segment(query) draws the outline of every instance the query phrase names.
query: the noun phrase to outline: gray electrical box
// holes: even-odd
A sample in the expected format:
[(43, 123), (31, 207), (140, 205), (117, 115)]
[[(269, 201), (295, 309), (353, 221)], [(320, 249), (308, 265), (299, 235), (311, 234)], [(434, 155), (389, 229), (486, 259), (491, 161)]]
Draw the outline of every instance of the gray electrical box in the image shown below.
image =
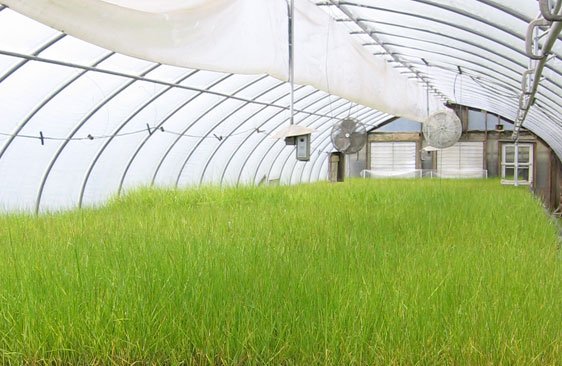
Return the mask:
[(311, 133), (315, 132), (315, 130), (311, 128), (302, 126), (295, 125), (291, 125), (275, 133), (272, 137), (278, 139), (283, 139), (286, 145), (292, 146), (296, 146), (296, 156), (297, 160), (302, 161), (309, 161), (311, 152)]
[(310, 159), (310, 144), (311, 136), (312, 135), (309, 134), (305, 135), (297, 136), (295, 137), (296, 141), (296, 156), (297, 160), (302, 161), (309, 161)]

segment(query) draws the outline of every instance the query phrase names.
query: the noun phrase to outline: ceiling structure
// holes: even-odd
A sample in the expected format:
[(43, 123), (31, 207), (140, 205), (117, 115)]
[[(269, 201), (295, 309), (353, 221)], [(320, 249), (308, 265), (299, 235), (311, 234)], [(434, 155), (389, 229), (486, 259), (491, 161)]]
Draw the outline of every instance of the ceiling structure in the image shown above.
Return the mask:
[[(49, 27), (0, 5), (0, 205), (3, 210), (46, 211), (99, 204), (115, 194), (134, 187), (152, 185), (169, 187), (205, 184), (256, 184), (265, 180), (278, 180), (284, 184), (314, 181), (327, 178), (329, 154), (332, 150), (329, 133), (333, 124), (341, 118), (353, 116), (372, 128), (395, 116), (306, 85), (297, 85), (295, 95), (295, 123), (316, 129), (312, 139), (312, 156), (309, 162), (297, 162), (293, 148), (269, 136), (289, 123), (289, 85), (271, 76), (224, 73), (167, 65), (135, 58), (88, 43)], [(448, 0), (338, 1), (314, 0), (316, 5), (344, 26), (354, 40), (376, 58), (383, 59), (401, 74), (416, 82), (439, 100), (492, 112), (510, 120), (516, 120), (519, 113), (522, 75), (533, 65), (525, 51), (528, 26), (539, 13), (538, 3), (533, 0), (504, 1)], [(561, 158), (562, 154), (561, 86), (562, 82), (561, 46), (557, 41), (549, 54), (535, 100), (524, 123), (525, 127), (546, 141)]]
[[(347, 24), (350, 32), (373, 54), (382, 56), (406, 74), (422, 83), (429, 83), (433, 91), (445, 96), (451, 102), (497, 113), (511, 120), (517, 120), (522, 83), (522, 75), (530, 68), (534, 68), (526, 51), (526, 41), (529, 24), (540, 15), (538, 2), (533, 0), (503, 1), (479, 0), (398, 0), (390, 2), (364, 0), (360, 1), (316, 1), (317, 5), (323, 8), (336, 19)], [(560, 58), (562, 49), (558, 41), (550, 51), (534, 105), (530, 108), (529, 116), (524, 125), (549, 143), (560, 157), (562, 152), (560, 144), (562, 134), (560, 113), (562, 70)], [(543, 39), (538, 43), (544, 43), (545, 33), (544, 29), (539, 36)]]

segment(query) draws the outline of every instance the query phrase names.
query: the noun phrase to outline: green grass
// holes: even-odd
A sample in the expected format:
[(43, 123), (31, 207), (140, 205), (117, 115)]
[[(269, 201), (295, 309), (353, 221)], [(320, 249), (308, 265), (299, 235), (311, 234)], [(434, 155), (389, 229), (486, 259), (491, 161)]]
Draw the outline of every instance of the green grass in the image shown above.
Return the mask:
[(34, 217), (0, 216), (0, 364), (154, 364), (294, 364), (303, 365), (392, 364), (541, 365), (562, 363), (562, 263), (555, 225), (527, 190), (500, 186), (498, 181), (355, 181), (338, 185), (318, 184), (297, 186), (227, 189), (209, 188), (186, 191), (141, 190), (100, 209)]

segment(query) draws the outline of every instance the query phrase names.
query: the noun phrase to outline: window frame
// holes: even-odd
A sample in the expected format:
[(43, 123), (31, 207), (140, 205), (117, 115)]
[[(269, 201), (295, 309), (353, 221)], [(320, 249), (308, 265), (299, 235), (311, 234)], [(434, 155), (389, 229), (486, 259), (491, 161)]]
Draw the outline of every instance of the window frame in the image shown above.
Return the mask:
[[(500, 161), (500, 170), (501, 184), (508, 185), (519, 185), (532, 186), (534, 181), (534, 162), (535, 152), (534, 143), (530, 142), (509, 143), (505, 142), (502, 143)], [(528, 162), (523, 163), (518, 160), (522, 148), (529, 149), (529, 157)], [(507, 153), (506, 150), (512, 146), (514, 149), (514, 162), (506, 162)], [(528, 180), (523, 180), (519, 179), (519, 170), (524, 169), (528, 170)], [(513, 179), (506, 179), (506, 170), (509, 168), (513, 168)], [(515, 154), (515, 149), (517, 149), (517, 154)]]

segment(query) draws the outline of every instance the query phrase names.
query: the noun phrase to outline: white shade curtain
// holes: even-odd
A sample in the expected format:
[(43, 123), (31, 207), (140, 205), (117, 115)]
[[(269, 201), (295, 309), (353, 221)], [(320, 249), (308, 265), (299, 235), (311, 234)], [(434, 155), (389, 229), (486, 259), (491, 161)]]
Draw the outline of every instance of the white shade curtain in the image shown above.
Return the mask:
[[(288, 6), (286, 0), (191, 0), (155, 2), (127, 0), (3, 0), (6, 6), (61, 31), (113, 51), (156, 62), (183, 67), (242, 74), (268, 74), (282, 80), (288, 80)], [(431, 112), (440, 109), (440, 103), (435, 97), (427, 100), (424, 88), (399, 73), (383, 59), (374, 57), (352, 39), (342, 26), (308, 0), (295, 0), (295, 81), (388, 113), (420, 121), (427, 117), (428, 102)]]

